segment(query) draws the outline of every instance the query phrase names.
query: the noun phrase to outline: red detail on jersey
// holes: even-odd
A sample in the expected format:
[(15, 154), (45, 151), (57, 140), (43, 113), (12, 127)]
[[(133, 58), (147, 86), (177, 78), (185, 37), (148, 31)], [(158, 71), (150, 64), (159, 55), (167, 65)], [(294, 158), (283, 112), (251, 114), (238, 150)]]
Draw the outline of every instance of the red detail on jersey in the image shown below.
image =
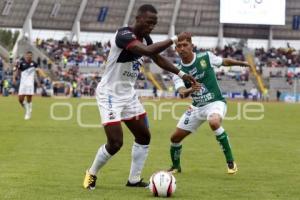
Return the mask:
[(121, 123), (121, 121), (111, 121), (113, 122), (109, 122), (102, 124), (105, 126), (110, 126), (117, 125)]
[(127, 44), (126, 49), (125, 47), (126, 50), (132, 46), (137, 42), (141, 42), (137, 39), (135, 39), (133, 40)]
[(140, 119), (144, 118), (147, 114), (146, 112), (143, 113), (138, 115), (130, 118), (124, 119), (121, 120), (123, 121), (127, 121)]

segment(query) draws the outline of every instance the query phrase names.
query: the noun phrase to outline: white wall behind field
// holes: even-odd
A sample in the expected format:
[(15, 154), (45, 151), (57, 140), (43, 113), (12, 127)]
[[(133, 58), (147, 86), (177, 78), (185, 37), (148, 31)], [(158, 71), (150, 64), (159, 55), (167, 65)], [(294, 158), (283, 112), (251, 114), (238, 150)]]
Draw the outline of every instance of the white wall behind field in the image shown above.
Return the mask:
[[(99, 41), (104, 42), (108, 42), (115, 33), (104, 33), (106, 32), (98, 33), (82, 32), (80, 36), (80, 42), (84, 44), (85, 43), (89, 43)], [(39, 38), (44, 39), (52, 38), (58, 40), (69, 36), (70, 32), (64, 31), (39, 30), (33, 30), (33, 39)], [(193, 43), (197, 46), (201, 48), (215, 48), (217, 45), (218, 37), (209, 37), (193, 36)], [(291, 47), (300, 50), (300, 40), (273, 40), (273, 47), (277, 48), (282, 47), (287, 47), (287, 43), (289, 43)], [(248, 39), (248, 48), (260, 48), (262, 47), (266, 49), (268, 45), (268, 40), (256, 39)], [(161, 35), (153, 34), (151, 36), (154, 42), (160, 41), (166, 39), (168, 35)], [(231, 43), (239, 41), (239, 39), (235, 38), (224, 38), (223, 45), (227, 45)]]

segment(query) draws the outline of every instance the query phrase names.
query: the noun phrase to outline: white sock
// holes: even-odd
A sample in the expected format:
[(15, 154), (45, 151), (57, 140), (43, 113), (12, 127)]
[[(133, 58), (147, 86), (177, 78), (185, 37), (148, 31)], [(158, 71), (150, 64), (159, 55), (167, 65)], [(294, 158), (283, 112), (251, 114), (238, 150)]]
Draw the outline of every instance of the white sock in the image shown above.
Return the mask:
[(32, 102), (28, 103), (27, 104), (28, 108), (28, 112), (31, 113), (32, 111)]
[(134, 143), (132, 147), (132, 159), (130, 172), (129, 177), (129, 182), (134, 184), (135, 183), (139, 182), (141, 179), (140, 175), (144, 166), (145, 161), (148, 155), (149, 147), (149, 145), (141, 145), (135, 142)]
[(183, 145), (180, 143), (172, 143), (171, 141), (171, 146), (175, 147), (179, 147)]
[(28, 102), (24, 100), (23, 103), (23, 104), (25, 111), (26, 115), (28, 112)]
[(222, 126), (220, 127), (214, 131), (216, 136), (218, 136), (222, 134), (223, 132), (224, 134), (224, 130), (225, 131), (223, 127)]
[(112, 156), (108, 153), (105, 147), (105, 145), (102, 145), (98, 150), (98, 151), (96, 155), (92, 165), (90, 169), (89, 168), (89, 173), (93, 175), (96, 175), (97, 173), (106, 163)]
[(23, 102), (23, 106), (25, 109), (26, 111), (28, 103), (27, 102), (25, 99)]

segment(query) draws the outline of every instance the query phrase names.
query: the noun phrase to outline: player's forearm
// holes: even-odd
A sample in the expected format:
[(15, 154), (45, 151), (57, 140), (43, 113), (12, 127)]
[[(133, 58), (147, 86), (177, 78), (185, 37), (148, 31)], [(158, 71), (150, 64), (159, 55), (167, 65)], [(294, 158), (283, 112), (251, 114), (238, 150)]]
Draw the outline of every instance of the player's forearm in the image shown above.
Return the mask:
[(18, 73), (18, 71), (15, 71), (13, 74), (13, 82), (15, 83), (16, 82), (16, 78)]
[(248, 64), (244, 61), (239, 61), (234, 59), (228, 58), (224, 58), (223, 61), (222, 65), (225, 66), (235, 66), (233, 65), (240, 66), (247, 66)]
[(161, 56), (157, 54), (158, 55), (151, 56), (151, 57), (156, 64), (161, 68), (172, 73), (176, 74), (176, 75), (178, 74), (180, 70), (175, 67), (171, 62), (162, 56)]
[(187, 98), (193, 91), (193, 89), (191, 88), (180, 88), (179, 91), (178, 91), (181, 98)]
[(169, 39), (149, 45), (146, 48), (145, 55), (148, 56), (152, 56), (154, 54), (158, 54), (162, 52), (173, 44), (173, 41), (170, 39)]

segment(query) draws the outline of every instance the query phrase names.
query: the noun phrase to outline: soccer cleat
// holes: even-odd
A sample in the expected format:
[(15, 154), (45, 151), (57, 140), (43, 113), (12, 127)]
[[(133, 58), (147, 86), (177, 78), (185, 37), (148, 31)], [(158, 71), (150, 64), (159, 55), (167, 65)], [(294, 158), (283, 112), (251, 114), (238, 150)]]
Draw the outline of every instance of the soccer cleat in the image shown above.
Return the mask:
[(181, 173), (181, 167), (174, 167), (172, 166), (171, 168), (167, 170), (169, 172), (173, 174), (180, 173)]
[(95, 189), (97, 177), (96, 176), (89, 173), (87, 169), (83, 184), (83, 187), (86, 189), (93, 190)]
[(232, 174), (232, 175), (236, 173), (238, 170), (236, 163), (233, 161), (229, 162), (227, 162), (227, 168), (228, 166), (227, 171), (228, 174)]
[(147, 188), (149, 185), (149, 183), (143, 182), (143, 180), (142, 178), (139, 182), (135, 183), (130, 183), (128, 180), (126, 186), (131, 187), (142, 187)]

